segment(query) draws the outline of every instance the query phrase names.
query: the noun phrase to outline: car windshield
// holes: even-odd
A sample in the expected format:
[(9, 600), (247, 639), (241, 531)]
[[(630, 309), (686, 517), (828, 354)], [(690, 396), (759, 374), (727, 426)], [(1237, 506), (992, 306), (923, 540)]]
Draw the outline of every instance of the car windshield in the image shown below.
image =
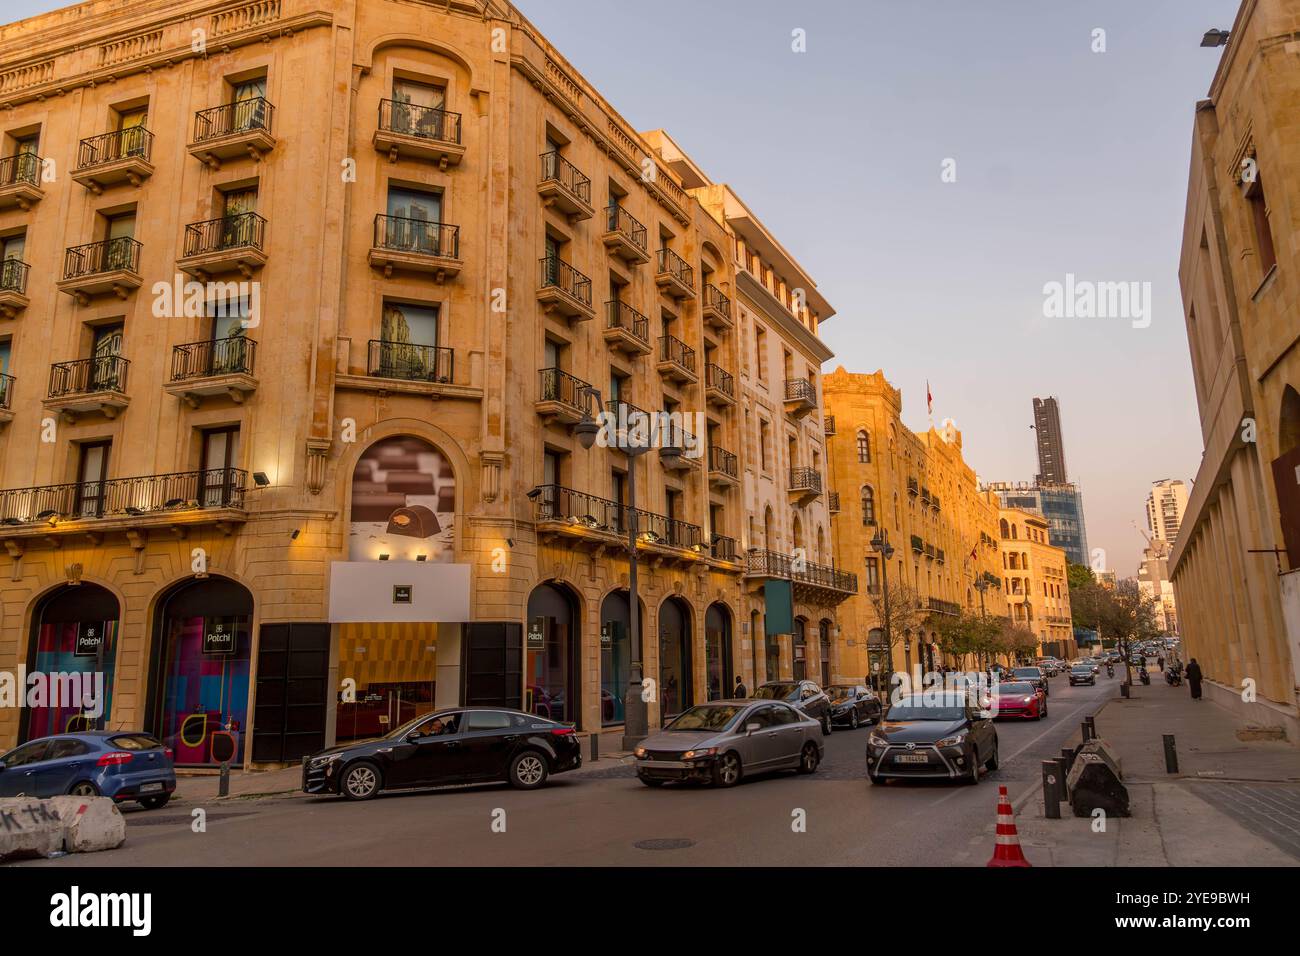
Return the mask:
[(718, 705), (710, 706), (700, 705), (687, 710), (665, 727), (665, 731), (676, 732), (681, 731), (722, 730), (732, 723), (742, 708), (734, 705)]
[(826, 693), (834, 700), (840, 700), (853, 695), (854, 691), (853, 686), (847, 685), (831, 685), (826, 688)]
[(952, 704), (951, 695), (947, 695), (949, 699), (917, 697), (904, 698), (890, 708), (887, 717), (888, 721), (940, 721), (949, 722), (964, 719), (966, 715), (964, 706)]
[(761, 699), (783, 699), (791, 695), (795, 690), (795, 684), (791, 683), (773, 683), (760, 686), (755, 692), (754, 697)]
[(1016, 682), (1014, 683), (1004, 683), (998, 686), (995, 693), (1002, 694), (1010, 694), (1014, 695), (1021, 694), (1030, 694), (1034, 692), (1034, 688), (1031, 684), (1024, 682)]
[(130, 751), (141, 751), (162, 748), (161, 742), (147, 734), (123, 734), (110, 738), (110, 743), (119, 750)]
[(1035, 667), (1036, 668), (1017, 668), (1012, 672), (1016, 677), (1027, 678), (1036, 678), (1041, 676), (1039, 669)]
[[(404, 736), (423, 723), (430, 721), (430, 716), (427, 712), (411, 720), (386, 735), (386, 739), (396, 739)], [(439, 716), (443, 722), (443, 726), (455, 726), (456, 714), (443, 714)], [(544, 718), (535, 718), (539, 722), (551, 723)], [(426, 733), (430, 732), (432, 728), (425, 728)]]

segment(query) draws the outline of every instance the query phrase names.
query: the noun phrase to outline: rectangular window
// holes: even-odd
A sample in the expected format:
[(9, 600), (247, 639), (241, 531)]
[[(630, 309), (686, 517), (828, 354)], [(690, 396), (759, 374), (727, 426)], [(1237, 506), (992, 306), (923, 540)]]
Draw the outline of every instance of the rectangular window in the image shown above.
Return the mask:
[(82, 443), (79, 448), (79, 456), (75, 513), (81, 517), (97, 517), (102, 515), (104, 504), (108, 462), (111, 445), (110, 441)]
[(221, 427), (202, 431), (202, 448), (200, 465), (199, 500), (202, 507), (219, 507), (231, 504), (234, 484), (232, 470), (238, 466), (239, 442), (239, 426)]
[(1269, 221), (1269, 211), (1261, 179), (1257, 178), (1250, 186), (1246, 194), (1249, 203), (1254, 228), (1256, 244), (1260, 265), (1261, 279), (1276, 263), (1276, 256)]

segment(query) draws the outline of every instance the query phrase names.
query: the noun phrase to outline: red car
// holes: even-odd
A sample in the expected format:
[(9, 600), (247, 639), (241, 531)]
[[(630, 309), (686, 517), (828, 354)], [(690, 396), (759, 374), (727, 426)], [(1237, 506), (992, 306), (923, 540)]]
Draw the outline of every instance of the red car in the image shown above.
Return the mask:
[(1038, 720), (1047, 717), (1047, 700), (1041, 689), (1028, 682), (1004, 682), (996, 685), (993, 691), (992, 709), (996, 718), (1021, 718)]

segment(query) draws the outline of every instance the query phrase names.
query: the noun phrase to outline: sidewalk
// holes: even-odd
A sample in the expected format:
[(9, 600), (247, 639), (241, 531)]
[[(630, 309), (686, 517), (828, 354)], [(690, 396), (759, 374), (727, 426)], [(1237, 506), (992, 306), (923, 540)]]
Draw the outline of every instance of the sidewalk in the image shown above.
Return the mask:
[[(1025, 856), (1035, 865), (1096, 866), (1294, 866), (1300, 863), (1300, 749), (1286, 741), (1239, 739), (1236, 715), (1206, 699), (1192, 702), (1187, 686), (1169, 687), (1155, 671), (1151, 686), (1135, 685), (1129, 700), (1117, 696), (1107, 701), (1095, 717), (1098, 735), (1117, 750), (1130, 800), (1131, 817), (1106, 819), (1104, 833), (1093, 832), (1093, 820), (1074, 817), (1068, 804), (1061, 804), (1061, 820), (1045, 819), (1040, 788), (1016, 811)], [(1162, 736), (1175, 735), (1179, 768), (1178, 774), (1166, 773)]]

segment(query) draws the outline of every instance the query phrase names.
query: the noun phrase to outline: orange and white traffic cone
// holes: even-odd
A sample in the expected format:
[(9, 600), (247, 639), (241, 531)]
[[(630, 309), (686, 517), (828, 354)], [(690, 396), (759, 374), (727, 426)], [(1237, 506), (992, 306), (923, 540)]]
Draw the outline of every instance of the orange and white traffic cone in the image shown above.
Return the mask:
[(1031, 867), (1021, 849), (1013, 811), (1009, 801), (1008, 792), (1006, 786), (999, 786), (999, 796), (994, 854), (987, 864), (987, 867)]

